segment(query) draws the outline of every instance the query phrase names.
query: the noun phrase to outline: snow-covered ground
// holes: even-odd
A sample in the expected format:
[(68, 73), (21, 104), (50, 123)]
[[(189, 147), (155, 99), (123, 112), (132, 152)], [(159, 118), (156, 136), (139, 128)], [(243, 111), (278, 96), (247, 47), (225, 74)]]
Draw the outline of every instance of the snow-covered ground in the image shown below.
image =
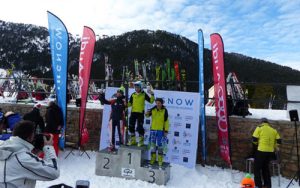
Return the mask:
[[(254, 109), (250, 108), (249, 110), (252, 115), (249, 115), (245, 117), (248, 118), (259, 119), (263, 117), (267, 118), (271, 120), (285, 120), (290, 121), (287, 110), (282, 110), (262, 109)], [(88, 100), (87, 104), (87, 108), (90, 109), (101, 109), (104, 107), (100, 104), (100, 100)], [(209, 116), (215, 116), (215, 107), (212, 107), (206, 106), (206, 115)], [(0, 97), (0, 104), (3, 103), (10, 103), (15, 102), (15, 99), (14, 99), (10, 97), (5, 97), (7, 98)], [(47, 99), (43, 101), (37, 101), (43, 106), (47, 106), (49, 99)], [(76, 107), (75, 102), (73, 99), (68, 106), (70, 108)], [(34, 102), (30, 101), (29, 101), (25, 104), (34, 106)], [(23, 102), (19, 102), (21, 103), (25, 103), (24, 100)]]
[[(110, 188), (127, 188), (158, 187), (164, 187), (139, 180), (127, 180), (119, 178), (98, 176), (95, 175), (95, 160), (96, 152), (88, 152), (91, 157), (89, 160), (85, 154), (81, 158), (77, 150), (75, 154), (70, 156), (66, 159), (63, 158), (67, 153), (65, 152), (60, 154), (59, 158), (59, 162), (61, 166), (61, 175), (59, 179), (51, 182), (39, 182), (37, 185), (38, 188), (43, 188), (55, 184), (63, 183), (75, 187), (76, 180), (89, 180), (91, 188), (105, 187)], [(202, 167), (201, 165), (197, 165), (195, 169), (189, 169), (172, 163), (171, 172), (171, 178), (165, 187), (184, 187), (207, 188), (238, 188), (241, 180), (245, 174), (244, 172), (216, 167), (208, 166)], [(265, 117), (271, 120), (285, 120), (289, 121), (286, 110), (253, 109), (248, 109), (253, 115), (245, 117), (248, 118), (254, 118), (258, 119)], [(206, 115), (211, 116), (215, 115), (215, 107), (206, 107)], [(278, 177), (272, 177), (272, 182), (273, 188), (278, 188)], [(290, 180), (281, 177), (281, 187), (286, 187)], [(98, 102), (97, 104), (89, 102), (88, 104), (88, 108), (102, 108)], [(297, 182), (289, 187), (292, 188), (298, 187)]]
[[(59, 163), (61, 170), (61, 174), (58, 179), (50, 182), (38, 182), (36, 188), (44, 188), (53, 185), (63, 183), (75, 187), (76, 180), (88, 180), (90, 183), (90, 188), (98, 188), (102, 187), (109, 188), (141, 188), (146, 187), (148, 188), (163, 187), (165, 186), (160, 186), (139, 180), (128, 180), (120, 178), (97, 176), (95, 174), (95, 170), (96, 152), (87, 151), (91, 158), (90, 160), (86, 155), (80, 156), (78, 151), (74, 151), (75, 155), (71, 155), (66, 159), (64, 159), (68, 152), (68, 151), (59, 153)], [(195, 169), (189, 169), (178, 165), (172, 164), (171, 171), (171, 178), (165, 187), (176, 187), (180, 188), (184, 187), (189, 188), (238, 188), (241, 180), (245, 174), (244, 172), (216, 167), (208, 166), (202, 167), (201, 165), (197, 165)], [(291, 180), (281, 177), (281, 187), (286, 187)], [(272, 179), (272, 188), (278, 188), (278, 177), (274, 176)], [(297, 181), (289, 188), (294, 188), (298, 187)]]

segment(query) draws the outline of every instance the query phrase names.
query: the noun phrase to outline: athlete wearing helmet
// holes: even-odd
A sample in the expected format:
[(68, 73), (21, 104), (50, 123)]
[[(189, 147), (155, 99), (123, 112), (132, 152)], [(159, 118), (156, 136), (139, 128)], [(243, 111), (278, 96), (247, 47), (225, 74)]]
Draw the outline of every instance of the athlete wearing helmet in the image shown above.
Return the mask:
[[(129, 140), (128, 145), (137, 145), (136, 141), (135, 132), (136, 130), (138, 132), (139, 136), (138, 146), (143, 146), (144, 144), (144, 132), (145, 132), (143, 127), (144, 119), (144, 115), (145, 101), (146, 101), (152, 104), (154, 101), (154, 93), (151, 91), (149, 92), (150, 96), (143, 91), (142, 86), (142, 81), (138, 81), (134, 83), (135, 92), (131, 95), (128, 103), (128, 107), (131, 107), (131, 112), (129, 120)], [(135, 125), (137, 121), (137, 126), (135, 129)]]

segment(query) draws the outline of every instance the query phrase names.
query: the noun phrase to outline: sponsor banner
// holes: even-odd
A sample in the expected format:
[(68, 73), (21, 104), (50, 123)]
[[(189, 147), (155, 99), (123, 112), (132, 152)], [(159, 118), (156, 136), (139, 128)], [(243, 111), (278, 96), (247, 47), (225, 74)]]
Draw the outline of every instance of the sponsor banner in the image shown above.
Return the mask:
[[(164, 161), (179, 164), (191, 168), (195, 167), (197, 154), (198, 135), (199, 123), (199, 93), (185, 92), (172, 91), (154, 90), (155, 97), (162, 97), (165, 103), (164, 104), (168, 110), (170, 125), (168, 136), (168, 151), (165, 157), (164, 156)], [(103, 113), (102, 126), (101, 131), (100, 150), (104, 149), (109, 146), (110, 140), (110, 132), (109, 117), (111, 109), (111, 105), (104, 105)], [(144, 124), (145, 132), (145, 144), (148, 144), (149, 140), (149, 135), (151, 122), (151, 118), (145, 118)], [(107, 99), (111, 96), (116, 92), (118, 88), (107, 87), (106, 94)], [(151, 104), (146, 102), (145, 110), (152, 108), (155, 104)], [(134, 91), (134, 89), (129, 89), (129, 97)], [(117, 130), (115, 136), (117, 143), (118, 141)]]
[(224, 49), (222, 39), (219, 34), (213, 34), (210, 36), (211, 40), (212, 64), (213, 69), (214, 87), (215, 106), (216, 110), (216, 117), (218, 129), (218, 137), (219, 141), (220, 153), (221, 157), (231, 166), (230, 152), (229, 137), (228, 138), (229, 130), (229, 124), (227, 112), (226, 95), (227, 94), (226, 87), (224, 69), (224, 59), (223, 57), (224, 53)]
[(50, 40), (51, 57), (52, 61), (52, 67), (55, 87), (57, 104), (61, 108), (63, 115), (64, 122), (62, 126), (60, 139), (59, 144), (60, 148), (64, 149), (65, 140), (65, 136), (66, 120), (67, 112), (66, 114), (67, 106), (66, 102), (67, 86), (67, 78), (68, 56), (68, 42), (69, 44), (68, 32), (63, 22), (55, 15), (48, 11), (48, 20)]
[(127, 168), (122, 168), (121, 171), (121, 176), (127, 178), (135, 178), (135, 169)]
[(300, 86), (292, 85), (287, 85), (286, 89), (287, 93), (287, 98), (288, 102), (287, 107), (287, 118), (290, 119), (289, 112), (291, 110), (297, 110), (297, 111), (300, 116), (300, 101), (299, 96), (300, 90)]
[(84, 144), (88, 141), (88, 137), (83, 135), (83, 133), (87, 133), (87, 130), (83, 131), (83, 129), (86, 129), (84, 121), (85, 115), (86, 106), (88, 90), (89, 86), (90, 74), (91, 66), (93, 59), (94, 50), (95, 42), (95, 36), (94, 31), (90, 28), (85, 26), (83, 30), (83, 34), (81, 40), (81, 44), (79, 60), (79, 86), (81, 98), (80, 117), (80, 122), (79, 126), (80, 132), (80, 144)]
[(204, 44), (203, 33), (201, 29), (199, 29), (198, 32), (198, 44), (199, 62), (199, 83), (200, 105), (200, 124), (202, 139), (202, 157), (203, 161), (206, 161), (206, 125), (205, 106), (205, 101), (204, 94), (205, 90), (204, 89), (204, 63), (203, 56)]

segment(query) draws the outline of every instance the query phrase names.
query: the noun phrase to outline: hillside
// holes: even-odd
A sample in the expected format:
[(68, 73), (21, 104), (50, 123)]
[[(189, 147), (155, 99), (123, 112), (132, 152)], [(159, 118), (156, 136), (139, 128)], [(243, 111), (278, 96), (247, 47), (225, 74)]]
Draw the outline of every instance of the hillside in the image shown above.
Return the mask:
[[(155, 66), (165, 64), (167, 58), (171, 59), (171, 64), (176, 60), (180, 62), (180, 68), (186, 70), (187, 80), (194, 82), (187, 85), (188, 91), (198, 91), (198, 84), (194, 81), (198, 81), (198, 48), (196, 43), (184, 37), (164, 31), (141, 30), (128, 32), (118, 36), (113, 36), (97, 40), (94, 56), (91, 79), (104, 79), (104, 54), (108, 55), (110, 64), (114, 70), (114, 79), (121, 80), (122, 68), (125, 64), (129, 66), (129, 70), (134, 71), (134, 58), (141, 62), (147, 63), (148, 67), (147, 75), (149, 80), (155, 80)], [(24, 24), (17, 24), (0, 21), (0, 56), (1, 68), (12, 68), (25, 71), (34, 76), (52, 78), (50, 52), (48, 40), (49, 35), (47, 28)], [(234, 71), (241, 82), (262, 83), (287, 83), (300, 84), (300, 72), (284, 66), (235, 53), (225, 53), (225, 67), (226, 73)], [(79, 40), (70, 34), (70, 39), (69, 72), (76, 75), (78, 71)], [(210, 50), (206, 49), (204, 51), (205, 75), (205, 88), (207, 89), (212, 86), (211, 55)], [(250, 90), (250, 94), (255, 92)]]

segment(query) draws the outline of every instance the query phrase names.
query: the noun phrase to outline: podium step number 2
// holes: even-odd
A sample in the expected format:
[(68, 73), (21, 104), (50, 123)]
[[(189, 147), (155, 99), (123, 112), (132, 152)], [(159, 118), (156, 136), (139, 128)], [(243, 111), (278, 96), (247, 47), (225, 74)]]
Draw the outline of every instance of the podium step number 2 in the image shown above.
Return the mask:
[(147, 146), (142, 147), (130, 146), (121, 146), (116, 153), (111, 153), (106, 149), (102, 150), (97, 153), (96, 160), (96, 168), (95, 173), (100, 176), (119, 177), (129, 179), (138, 179), (152, 183), (155, 183), (159, 185), (165, 185), (170, 178), (170, 163), (164, 163), (162, 169), (160, 169), (155, 165), (149, 168), (149, 162), (147, 158), (148, 153)]

